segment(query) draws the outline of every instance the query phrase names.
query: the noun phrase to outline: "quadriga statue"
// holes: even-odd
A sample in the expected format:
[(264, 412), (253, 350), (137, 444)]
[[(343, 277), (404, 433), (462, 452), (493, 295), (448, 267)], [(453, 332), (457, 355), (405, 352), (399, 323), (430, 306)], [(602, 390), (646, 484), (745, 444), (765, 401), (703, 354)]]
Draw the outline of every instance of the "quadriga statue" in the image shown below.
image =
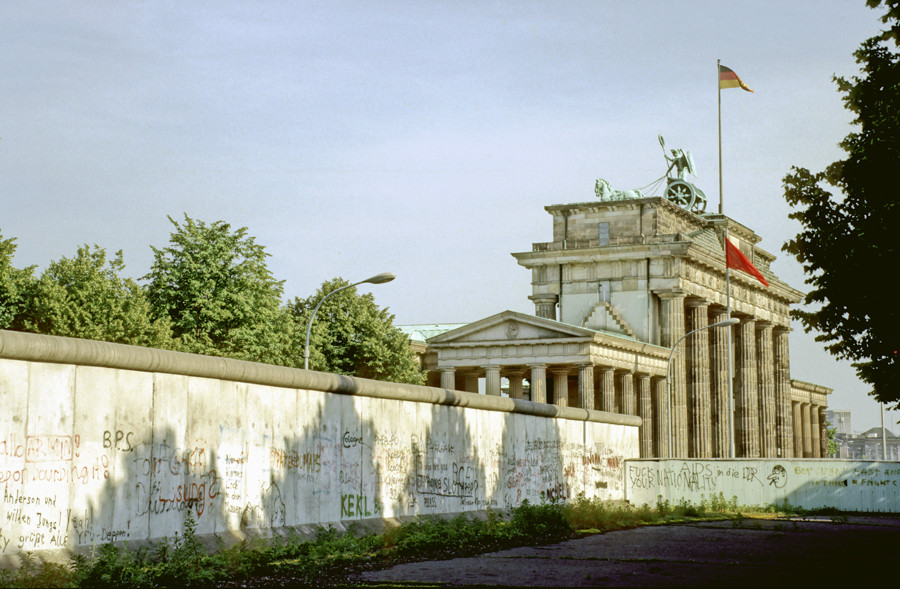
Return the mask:
[[(696, 175), (696, 169), (690, 152), (682, 149), (670, 149), (671, 156), (666, 153), (664, 138), (660, 135), (658, 138), (667, 164), (667, 169), (664, 175), (644, 188), (649, 188), (651, 192), (655, 192), (657, 186), (665, 179), (666, 184), (663, 195), (666, 199), (689, 211), (699, 214), (704, 213), (707, 199), (703, 191), (685, 179), (686, 174)], [(625, 190), (612, 190), (608, 181), (604, 179), (597, 179), (595, 183), (595, 195), (602, 201), (613, 201), (646, 198), (641, 189)]]

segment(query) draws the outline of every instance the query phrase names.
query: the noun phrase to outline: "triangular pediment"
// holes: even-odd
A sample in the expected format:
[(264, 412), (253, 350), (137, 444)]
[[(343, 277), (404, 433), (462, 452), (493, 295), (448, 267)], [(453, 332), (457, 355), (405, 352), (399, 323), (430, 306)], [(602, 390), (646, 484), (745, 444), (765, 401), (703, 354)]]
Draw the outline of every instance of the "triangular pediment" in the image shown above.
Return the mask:
[(428, 344), (451, 344), (540, 340), (567, 338), (592, 338), (596, 333), (592, 330), (583, 328), (551, 320), (512, 311), (505, 311), (428, 339)]

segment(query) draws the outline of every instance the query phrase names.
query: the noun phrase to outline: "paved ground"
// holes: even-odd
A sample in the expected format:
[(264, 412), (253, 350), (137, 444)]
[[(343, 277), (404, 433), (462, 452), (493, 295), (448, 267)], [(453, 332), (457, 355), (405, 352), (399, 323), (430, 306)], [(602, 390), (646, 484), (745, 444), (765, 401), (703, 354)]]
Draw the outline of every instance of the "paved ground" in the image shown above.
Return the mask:
[(458, 586), (652, 586), (671, 587), (694, 586), (764, 587), (794, 585), (799, 589), (820, 584), (831, 586), (852, 582), (853, 586), (876, 581), (892, 587), (900, 576), (900, 517), (851, 517), (846, 522), (836, 523), (827, 518), (807, 520), (770, 520), (746, 519), (738, 526), (729, 521), (666, 526), (652, 526), (585, 537), (553, 545), (512, 549), (469, 558), (402, 564), (387, 570), (361, 573), (356, 580), (365, 584), (384, 584)]

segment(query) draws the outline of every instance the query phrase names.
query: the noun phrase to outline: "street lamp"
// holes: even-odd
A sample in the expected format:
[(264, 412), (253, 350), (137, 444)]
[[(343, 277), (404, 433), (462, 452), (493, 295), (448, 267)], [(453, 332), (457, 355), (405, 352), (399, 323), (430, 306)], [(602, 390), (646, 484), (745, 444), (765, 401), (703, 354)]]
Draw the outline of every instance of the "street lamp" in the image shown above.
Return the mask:
[(668, 415), (667, 414), (668, 437), (668, 451), (670, 458), (673, 454), (672, 443), (672, 406), (671, 383), (670, 375), (672, 358), (679, 344), (687, 337), (697, 332), (707, 329), (719, 327), (732, 326), (740, 323), (740, 319), (736, 318), (729, 318), (729, 319), (705, 326), (688, 332), (679, 338), (672, 347), (668, 360), (666, 377), (667, 387)]
[(307, 327), (304, 351), (304, 369), (309, 370), (309, 343), (312, 324), (316, 314), (323, 302), (329, 297), (341, 291), (364, 283), (379, 284), (389, 282), (395, 279), (396, 275), (390, 272), (384, 272), (361, 281), (335, 289), (323, 297), (316, 306), (312, 313)]

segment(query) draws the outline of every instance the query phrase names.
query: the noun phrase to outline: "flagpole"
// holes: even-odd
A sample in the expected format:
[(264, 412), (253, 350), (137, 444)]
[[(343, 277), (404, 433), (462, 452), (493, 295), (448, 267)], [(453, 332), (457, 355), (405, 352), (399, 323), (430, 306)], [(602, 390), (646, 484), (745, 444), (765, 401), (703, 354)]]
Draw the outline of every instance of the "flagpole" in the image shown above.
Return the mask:
[[(729, 423), (730, 455), (732, 459), (736, 458), (734, 418), (733, 371), (732, 329), (728, 326), (726, 336), (727, 358), (727, 386), (729, 406)], [(717, 58), (716, 77), (716, 83), (718, 95), (718, 157), (719, 179), (719, 214), (724, 216), (723, 205), (722, 148), (721, 109), (720, 60)], [(727, 318), (731, 320), (730, 283), (730, 269), (728, 265), (726, 256), (726, 308)], [(728, 240), (728, 227), (726, 219), (725, 229), (723, 233), (725, 242)], [(723, 249), (727, 246), (723, 242)]]
[(719, 179), (719, 215), (724, 214), (723, 209), (723, 191), (722, 168), (722, 142), (721, 119), (721, 84), (719, 83), (720, 61), (721, 60), (717, 59), (716, 78), (716, 83), (718, 91), (718, 157)]
[[(726, 335), (727, 357), (727, 366), (728, 370), (727, 381), (727, 386), (729, 405), (729, 427), (730, 449), (730, 456), (732, 459), (736, 458), (735, 443), (734, 412), (733, 378), (732, 343), (732, 329), (728, 326)], [(728, 320), (732, 317), (731, 311), (730, 294), (730, 269), (727, 260), (727, 253), (726, 256), (726, 311)], [(724, 232), (724, 240), (729, 240), (727, 223)]]

